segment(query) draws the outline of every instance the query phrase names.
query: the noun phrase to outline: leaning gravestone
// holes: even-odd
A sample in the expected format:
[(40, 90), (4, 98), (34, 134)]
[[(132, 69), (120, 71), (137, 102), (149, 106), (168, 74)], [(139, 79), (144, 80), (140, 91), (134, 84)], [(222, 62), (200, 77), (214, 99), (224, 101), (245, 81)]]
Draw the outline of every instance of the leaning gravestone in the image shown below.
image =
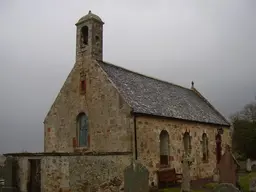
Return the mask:
[(237, 161), (234, 157), (231, 151), (231, 150), (230, 146), (226, 145), (226, 149), (223, 155), (222, 156), (220, 161), (217, 167), (219, 171), (219, 179), (221, 183), (230, 183), (234, 185), (236, 185), (238, 180), (238, 171), (240, 167), (240, 166)]
[(134, 162), (125, 169), (124, 174), (124, 192), (148, 192), (149, 190), (149, 173), (147, 169), (141, 164), (137, 162)]
[(232, 184), (230, 183), (223, 183), (214, 188), (212, 192), (239, 192), (241, 191)]
[(249, 191), (252, 192), (256, 192), (256, 178), (255, 177), (251, 179), (249, 185)]

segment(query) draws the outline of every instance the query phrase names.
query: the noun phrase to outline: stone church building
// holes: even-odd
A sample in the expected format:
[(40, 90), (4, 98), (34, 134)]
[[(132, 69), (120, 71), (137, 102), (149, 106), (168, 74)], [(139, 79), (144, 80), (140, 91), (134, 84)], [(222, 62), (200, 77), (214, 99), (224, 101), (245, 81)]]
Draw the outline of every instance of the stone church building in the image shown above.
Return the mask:
[(56, 191), (60, 188), (69, 188), (73, 191), (83, 191), (77, 184), (79, 182), (85, 185), (100, 184), (112, 178), (119, 178), (122, 182), (124, 168), (129, 165), (132, 161), (137, 160), (148, 168), (150, 183), (158, 184), (156, 171), (165, 167), (175, 168), (177, 173), (182, 173), (181, 162), (184, 155), (192, 156), (191, 174), (192, 178), (203, 178), (212, 176), (226, 144), (231, 145), (230, 123), (195, 89), (193, 82), (191, 88), (187, 88), (140, 74), (106, 62), (103, 58), (103, 22), (100, 17), (90, 12), (76, 23), (77, 30), (76, 37), (76, 61), (73, 67), (44, 120), (44, 154), (41, 160), (42, 174), (41, 191)]
[[(167, 165), (181, 172), (181, 162), (183, 154), (188, 153), (195, 159), (192, 166), (192, 177), (204, 177), (212, 175), (222, 146), (231, 142), (230, 133), (230, 124), (192, 85), (190, 89), (143, 75), (103, 61), (103, 21), (98, 16), (90, 12), (77, 22), (76, 51), (76, 62), (73, 67), (44, 121), (45, 133), (45, 152), (109, 152), (131, 152), (132, 158), (141, 161), (151, 172), (151, 176), (153, 181), (153, 172), (163, 165)], [(215, 143), (217, 137), (221, 137), (221, 146)]]

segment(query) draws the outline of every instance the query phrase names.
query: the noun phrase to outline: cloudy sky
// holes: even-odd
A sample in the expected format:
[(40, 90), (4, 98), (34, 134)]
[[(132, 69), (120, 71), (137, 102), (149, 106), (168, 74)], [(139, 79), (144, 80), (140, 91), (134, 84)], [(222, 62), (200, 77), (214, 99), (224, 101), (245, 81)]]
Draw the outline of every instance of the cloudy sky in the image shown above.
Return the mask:
[(161, 0), (157, 1), (149, 0), (71, 0), (0, 0), (0, 91), (0, 152), (43, 151), (43, 120), (65, 79), (75, 62), (75, 36), (76, 31), (75, 22), (90, 10), (100, 16), (105, 23), (104, 28), (104, 60), (155, 77), (188, 87), (193, 79), (197, 89), (206, 97), (226, 116), (240, 109), (246, 104), (254, 100), (256, 95), (256, 0), (214, 0)]

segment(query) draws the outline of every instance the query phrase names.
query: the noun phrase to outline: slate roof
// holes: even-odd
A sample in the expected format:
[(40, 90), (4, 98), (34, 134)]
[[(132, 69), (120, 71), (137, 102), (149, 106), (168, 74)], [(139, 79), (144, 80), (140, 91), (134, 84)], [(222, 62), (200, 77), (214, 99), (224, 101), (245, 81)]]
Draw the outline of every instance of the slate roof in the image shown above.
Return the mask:
[(132, 108), (135, 113), (145, 114), (166, 117), (206, 123), (222, 125), (226, 126), (230, 126), (229, 122), (208, 102), (196, 92), (191, 89), (188, 89), (174, 84), (159, 80), (134, 72), (128, 70), (111, 64), (103, 61), (98, 61), (99, 64), (109, 77), (115, 85), (123, 97), (126, 101)]

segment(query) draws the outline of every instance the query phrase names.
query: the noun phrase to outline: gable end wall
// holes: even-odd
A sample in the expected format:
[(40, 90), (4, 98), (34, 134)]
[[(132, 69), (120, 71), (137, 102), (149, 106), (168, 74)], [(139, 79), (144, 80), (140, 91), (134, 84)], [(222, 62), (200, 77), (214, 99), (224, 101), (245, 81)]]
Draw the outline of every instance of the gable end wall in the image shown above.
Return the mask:
[[(123, 105), (121, 109), (119, 106), (120, 100), (119, 94), (117, 90), (110, 81), (105, 73), (96, 61), (89, 58), (85, 58), (84, 61), (80, 60), (75, 64), (70, 74), (57, 97), (46, 118), (44, 124), (45, 138), (44, 140), (45, 152), (50, 152), (54, 151), (59, 152), (74, 152), (73, 142), (73, 138), (76, 137), (76, 120), (77, 116), (80, 112), (84, 112), (87, 114), (89, 121), (89, 150), (106, 152), (117, 151), (121, 152), (128, 151), (132, 151), (132, 140), (133, 120), (130, 114), (131, 109), (126, 103), (125, 101), (122, 101)], [(80, 95), (80, 70), (85, 69), (86, 79), (86, 95)]]

